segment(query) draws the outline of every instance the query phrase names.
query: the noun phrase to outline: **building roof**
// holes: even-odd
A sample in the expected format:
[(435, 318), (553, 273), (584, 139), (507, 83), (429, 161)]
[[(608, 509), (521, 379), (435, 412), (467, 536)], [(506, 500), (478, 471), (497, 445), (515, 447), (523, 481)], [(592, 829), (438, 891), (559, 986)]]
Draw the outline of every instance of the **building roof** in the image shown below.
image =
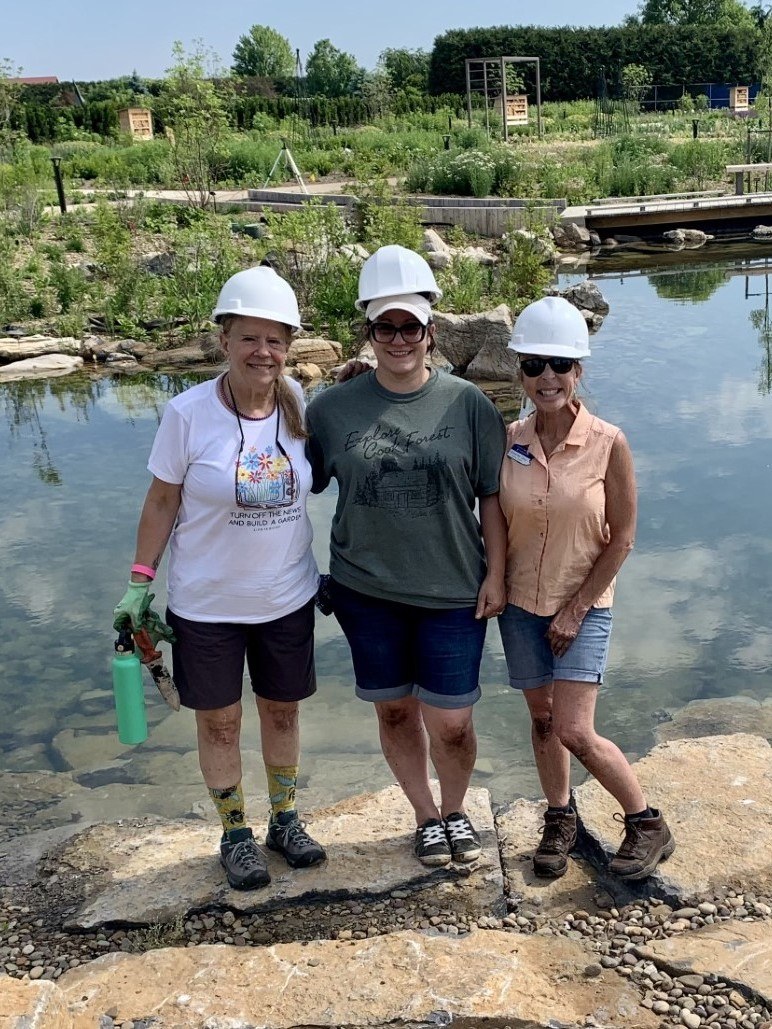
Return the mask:
[(28, 85), (59, 84), (58, 76), (38, 76), (36, 77), (20, 77), (10, 78), (10, 82), (15, 84)]

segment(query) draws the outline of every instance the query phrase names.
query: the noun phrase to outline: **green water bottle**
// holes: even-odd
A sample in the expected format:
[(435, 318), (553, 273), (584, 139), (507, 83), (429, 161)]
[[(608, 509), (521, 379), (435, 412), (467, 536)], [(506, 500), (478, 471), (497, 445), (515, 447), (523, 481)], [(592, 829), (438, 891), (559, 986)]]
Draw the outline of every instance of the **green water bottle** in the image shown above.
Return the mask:
[(119, 741), (125, 745), (133, 746), (144, 742), (148, 736), (142, 675), (140, 662), (134, 652), (134, 642), (130, 630), (124, 629), (119, 632), (115, 645), (116, 654), (112, 662), (112, 671), (114, 698), (116, 709)]

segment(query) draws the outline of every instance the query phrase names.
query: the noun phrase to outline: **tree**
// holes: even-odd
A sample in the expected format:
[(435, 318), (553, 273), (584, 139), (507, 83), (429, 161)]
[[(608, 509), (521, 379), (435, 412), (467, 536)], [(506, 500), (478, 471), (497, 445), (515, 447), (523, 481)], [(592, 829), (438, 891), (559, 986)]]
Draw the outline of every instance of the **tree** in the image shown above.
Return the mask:
[(308, 57), (306, 65), (306, 84), (309, 94), (339, 97), (353, 94), (361, 82), (364, 74), (353, 55), (336, 48), (328, 38), (317, 41)]
[(411, 50), (404, 48), (386, 48), (378, 57), (378, 68), (388, 76), (394, 90), (416, 89), (423, 93), (427, 92), (430, 58), (430, 54), (422, 49)]
[(8, 58), (0, 59), (0, 149), (13, 145), (15, 134), (12, 130), (12, 118), (19, 105), (21, 87), (18, 82), (12, 80), (20, 75), (21, 69), (14, 67)]
[(652, 83), (652, 75), (645, 66), (638, 64), (627, 64), (621, 70), (621, 82), (625, 98), (639, 105)]
[(228, 130), (226, 85), (216, 83), (208, 76), (218, 70), (215, 55), (196, 39), (192, 53), (187, 54), (181, 42), (175, 42), (173, 48), (174, 64), (168, 71), (155, 106), (165, 125), (170, 142), (172, 162), (180, 184), (192, 204), (202, 208), (209, 206), (213, 189), (223, 169), (226, 156), (225, 143)]
[(240, 37), (234, 49), (232, 70), (235, 75), (244, 76), (254, 76), (270, 78), (290, 78), (295, 72), (295, 56), (288, 39), (272, 28), (256, 24), (251, 27), (248, 32)]
[(742, 26), (754, 26), (757, 22), (749, 9), (739, 0), (644, 0), (640, 9), (640, 22), (644, 25), (703, 25), (715, 28), (736, 28)]

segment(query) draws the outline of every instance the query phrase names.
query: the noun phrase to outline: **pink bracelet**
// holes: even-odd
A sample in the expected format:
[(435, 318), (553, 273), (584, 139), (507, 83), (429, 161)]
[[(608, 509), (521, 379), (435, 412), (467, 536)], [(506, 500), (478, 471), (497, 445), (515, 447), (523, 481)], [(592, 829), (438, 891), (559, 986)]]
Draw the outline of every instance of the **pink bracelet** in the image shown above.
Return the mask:
[(143, 574), (149, 577), (151, 581), (155, 579), (156, 573), (155, 569), (149, 566), (137, 563), (131, 566), (131, 572), (136, 573)]

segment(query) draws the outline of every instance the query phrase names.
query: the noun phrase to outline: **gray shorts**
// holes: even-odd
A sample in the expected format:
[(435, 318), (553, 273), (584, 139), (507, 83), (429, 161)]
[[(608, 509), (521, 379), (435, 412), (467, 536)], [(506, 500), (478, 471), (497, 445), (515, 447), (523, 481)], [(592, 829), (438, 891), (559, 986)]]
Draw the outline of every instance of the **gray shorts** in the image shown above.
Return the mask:
[(295, 702), (312, 695), (316, 690), (314, 662), (314, 598), (298, 610), (275, 620), (259, 624), (207, 623), (187, 620), (167, 609), (166, 617), (177, 638), (172, 646), (173, 673), (183, 706), (196, 710), (215, 710), (229, 706), (241, 700), (245, 657), (254, 693), (260, 698), (284, 702)]
[(509, 675), (510, 685), (516, 689), (526, 690), (540, 687), (556, 680), (584, 682), (602, 684), (607, 659), (612, 622), (611, 608), (591, 608), (582, 623), (578, 636), (562, 657), (555, 657), (545, 635), (554, 616), (538, 616), (509, 603), (498, 619)]

